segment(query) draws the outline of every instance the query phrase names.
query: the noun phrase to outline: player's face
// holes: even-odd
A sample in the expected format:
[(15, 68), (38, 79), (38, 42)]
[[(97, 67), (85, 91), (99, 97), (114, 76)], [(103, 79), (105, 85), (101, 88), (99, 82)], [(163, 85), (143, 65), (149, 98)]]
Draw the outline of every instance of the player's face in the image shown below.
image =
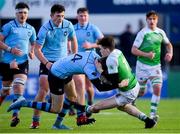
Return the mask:
[(110, 52), (111, 51), (107, 48), (105, 48), (101, 46), (98, 48), (100, 48), (100, 52), (102, 56), (102, 57), (106, 57), (109, 56)]
[(89, 21), (89, 16), (88, 12), (80, 12), (77, 16), (78, 22), (82, 25), (83, 25)]
[(53, 22), (56, 26), (60, 26), (58, 25), (63, 21), (65, 12), (63, 11), (64, 12), (59, 13), (61, 12), (56, 12), (53, 14), (51, 14), (51, 18)]
[(152, 15), (146, 19), (148, 27), (153, 30), (157, 27), (158, 19), (159, 18), (155, 15)]
[(26, 8), (22, 9), (19, 9), (16, 13), (16, 17), (20, 24), (21, 22), (21, 24), (25, 23), (28, 17), (28, 9)]

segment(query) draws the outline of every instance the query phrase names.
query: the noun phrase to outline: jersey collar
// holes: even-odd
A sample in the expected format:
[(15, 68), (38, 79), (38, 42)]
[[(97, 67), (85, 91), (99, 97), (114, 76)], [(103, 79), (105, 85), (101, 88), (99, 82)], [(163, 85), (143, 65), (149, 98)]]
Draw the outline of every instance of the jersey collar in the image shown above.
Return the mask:
[(57, 28), (61, 28), (62, 27), (63, 29), (63, 20), (62, 23), (59, 23), (61, 24), (57, 27), (53, 22), (51, 18), (49, 22), (51, 28), (53, 29)]
[(14, 22), (17, 27), (27, 27), (27, 23), (25, 22), (24, 24), (20, 24), (18, 20), (16, 19), (14, 19)]
[(87, 30), (88, 26), (89, 26), (89, 22), (85, 23), (82, 27), (79, 22), (77, 25), (78, 29), (83, 29)]

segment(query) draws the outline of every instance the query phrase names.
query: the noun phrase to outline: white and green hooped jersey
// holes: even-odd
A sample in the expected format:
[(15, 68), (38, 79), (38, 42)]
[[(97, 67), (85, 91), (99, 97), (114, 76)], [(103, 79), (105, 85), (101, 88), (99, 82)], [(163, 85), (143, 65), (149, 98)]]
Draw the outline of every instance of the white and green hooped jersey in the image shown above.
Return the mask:
[(126, 91), (130, 90), (135, 87), (136, 83), (137, 83), (137, 79), (136, 79), (134, 74), (131, 71), (131, 69), (128, 63), (123, 54), (120, 50), (116, 49), (111, 52), (111, 53), (108, 57), (106, 63), (108, 70), (108, 74), (112, 74), (117, 73), (119, 74), (119, 82), (120, 82), (125, 79), (129, 79), (129, 85), (126, 87), (125, 87), (118, 89), (122, 91)]
[(162, 42), (167, 43), (169, 43), (169, 39), (167, 37), (165, 33), (162, 29), (158, 28), (157, 28), (153, 31), (147, 27), (146, 27), (142, 29), (137, 35), (135, 40), (133, 44), (133, 46), (137, 47), (138, 49), (144, 52), (149, 52), (151, 51), (155, 53), (155, 56), (152, 60), (148, 58), (140, 56), (138, 56), (137, 60), (141, 62), (142, 63), (152, 66), (159, 65), (160, 63), (161, 46)]

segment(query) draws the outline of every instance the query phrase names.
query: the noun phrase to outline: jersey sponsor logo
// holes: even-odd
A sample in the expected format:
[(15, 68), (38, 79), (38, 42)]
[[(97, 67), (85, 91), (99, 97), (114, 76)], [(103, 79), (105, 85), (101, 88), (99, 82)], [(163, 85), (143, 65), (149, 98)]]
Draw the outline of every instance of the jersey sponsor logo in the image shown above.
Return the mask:
[(43, 69), (40, 69), (40, 73), (44, 72), (43, 71)]
[(89, 37), (90, 36), (90, 32), (87, 32), (87, 37)]
[(27, 34), (29, 38), (31, 35), (31, 31), (27, 31), (29, 32)]
[(65, 31), (64, 34), (64, 36), (67, 36), (67, 31)]

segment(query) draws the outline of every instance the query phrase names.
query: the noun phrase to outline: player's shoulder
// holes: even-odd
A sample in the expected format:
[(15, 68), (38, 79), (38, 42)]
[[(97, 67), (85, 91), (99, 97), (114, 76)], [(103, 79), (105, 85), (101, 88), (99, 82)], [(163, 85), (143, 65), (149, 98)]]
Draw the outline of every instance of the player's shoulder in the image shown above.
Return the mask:
[(110, 54), (107, 59), (107, 63), (117, 63), (118, 62), (118, 58), (122, 53), (120, 50), (116, 49), (114, 49)]
[(51, 25), (51, 20), (48, 20), (47, 22), (46, 20), (40, 28), (39, 32), (45, 32), (53, 30), (52, 23)]
[(156, 31), (159, 33), (164, 34), (166, 32), (164, 30), (158, 27), (157, 26)]
[(30, 24), (26, 22), (26, 26), (29, 30), (30, 29), (34, 30), (34, 27)]
[(114, 49), (110, 54), (109, 57), (119, 57), (120, 54), (122, 54), (122, 51), (118, 49)]
[(151, 32), (151, 30), (147, 27), (142, 28), (139, 32), (139, 34), (145, 34)]
[(15, 24), (14, 20), (12, 20), (8, 22), (3, 25), (3, 27), (10, 27), (15, 26)]
[(71, 21), (70, 21), (66, 19), (64, 19), (63, 22), (63, 27), (68, 27), (73, 26)]
[(97, 25), (96, 25), (92, 23), (87, 24), (89, 25), (88, 28), (89, 29), (98, 29)]

